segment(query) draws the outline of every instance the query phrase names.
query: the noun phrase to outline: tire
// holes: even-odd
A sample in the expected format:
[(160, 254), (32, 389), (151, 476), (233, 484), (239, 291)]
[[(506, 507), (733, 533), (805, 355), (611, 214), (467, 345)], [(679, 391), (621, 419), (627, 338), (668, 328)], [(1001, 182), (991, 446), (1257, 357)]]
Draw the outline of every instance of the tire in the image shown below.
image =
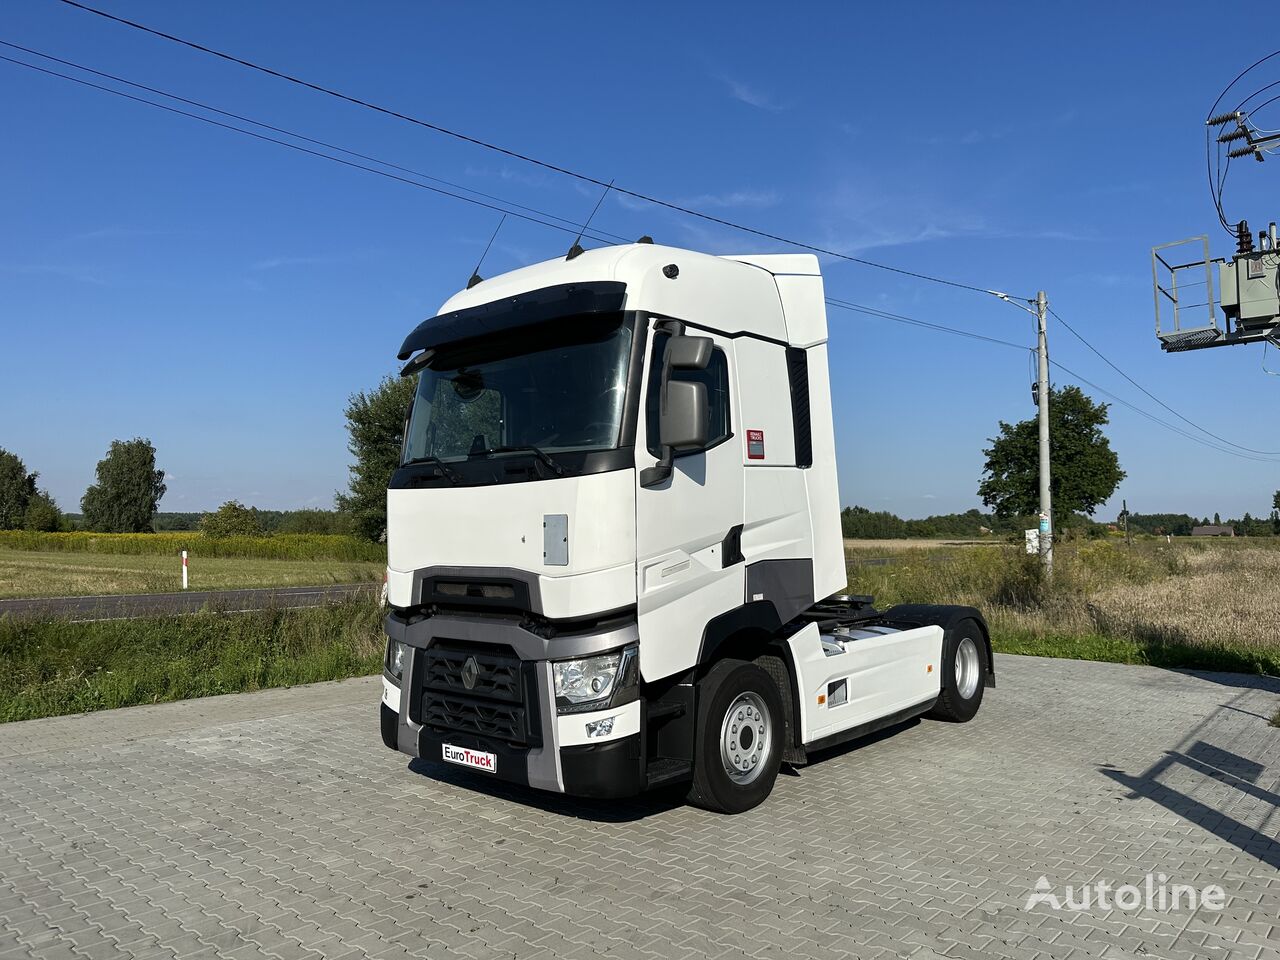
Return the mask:
[(383, 702), (380, 706), (380, 721), (381, 735), (384, 745), (393, 750), (398, 750), (398, 714)]
[(716, 663), (699, 684), (694, 746), (693, 783), (687, 799), (695, 805), (720, 813), (741, 813), (758, 805), (770, 794), (779, 772), (786, 728), (782, 697), (772, 677), (759, 666), (739, 660), (724, 660)]
[(967, 722), (975, 716), (982, 702), (988, 669), (986, 643), (980, 626), (973, 619), (961, 619), (944, 632), (941, 691), (937, 701), (928, 714), (931, 718), (954, 722)]

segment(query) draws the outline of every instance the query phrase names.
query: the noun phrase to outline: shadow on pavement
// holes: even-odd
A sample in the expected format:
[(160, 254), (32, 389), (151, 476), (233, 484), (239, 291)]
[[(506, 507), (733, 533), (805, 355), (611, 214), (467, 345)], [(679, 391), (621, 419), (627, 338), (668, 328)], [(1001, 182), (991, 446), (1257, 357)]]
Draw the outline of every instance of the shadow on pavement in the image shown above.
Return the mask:
[[(1267, 811), (1259, 823), (1264, 826), (1280, 807), (1280, 796), (1258, 784), (1266, 769), (1263, 764), (1201, 739), (1200, 734), (1220, 710), (1228, 710), (1267, 722), (1260, 714), (1226, 703), (1199, 724), (1184, 740), (1145, 771), (1135, 776), (1106, 765), (1098, 768), (1103, 775), (1130, 790), (1129, 799), (1146, 799), (1174, 813), (1271, 867), (1280, 870), (1280, 842), (1253, 826), (1226, 813), (1245, 795), (1264, 804)], [(1164, 779), (1187, 779), (1192, 776), (1191, 785), (1178, 790)], [(1239, 684), (1254, 689), (1275, 689), (1265, 682), (1257, 684)], [(1206, 798), (1216, 792), (1218, 799), (1216, 806)], [(1205, 799), (1191, 796), (1192, 792), (1204, 794)], [(1225, 788), (1213, 791), (1212, 783)]]
[(565, 796), (492, 779), (481, 773), (474, 773), (443, 762), (427, 761), (417, 758), (407, 765), (411, 772), (438, 782), (460, 786), (495, 798), (536, 808), (562, 817), (604, 823), (623, 823), (636, 821), (683, 806), (688, 787), (684, 785), (659, 788), (635, 797), (609, 800)]

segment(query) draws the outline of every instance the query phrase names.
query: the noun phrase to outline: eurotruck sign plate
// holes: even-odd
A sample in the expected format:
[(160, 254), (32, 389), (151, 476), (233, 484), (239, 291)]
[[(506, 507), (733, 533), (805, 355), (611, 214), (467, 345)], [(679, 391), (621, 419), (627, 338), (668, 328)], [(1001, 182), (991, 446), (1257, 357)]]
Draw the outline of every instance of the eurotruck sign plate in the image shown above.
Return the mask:
[(445, 761), (496, 774), (496, 754), (457, 747), (446, 743), (442, 745), (442, 756)]

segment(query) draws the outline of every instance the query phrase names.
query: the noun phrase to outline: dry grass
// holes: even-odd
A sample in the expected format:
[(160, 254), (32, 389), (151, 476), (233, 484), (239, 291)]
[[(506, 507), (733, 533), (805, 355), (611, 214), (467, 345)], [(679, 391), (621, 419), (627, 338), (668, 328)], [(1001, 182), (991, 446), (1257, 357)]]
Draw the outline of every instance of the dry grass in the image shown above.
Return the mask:
[(1280, 552), (1260, 549), (1191, 550), (1182, 557), (1186, 566), (1175, 574), (1146, 584), (1118, 583), (1100, 588), (1092, 598), (1099, 620), (1112, 631), (1188, 643), (1229, 643), (1261, 647), (1280, 645)]
[(846, 538), (844, 542), (846, 554), (857, 554), (863, 551), (878, 551), (882, 553), (894, 554), (905, 551), (936, 548), (951, 546), (990, 545), (996, 540), (934, 539), (866, 539)]
[(999, 647), (1014, 652), (1280, 674), (1280, 551), (1246, 543), (1139, 542), (1130, 548), (1114, 541), (1058, 546), (1053, 582), (1042, 579), (1035, 557), (1027, 557), (1021, 547), (995, 546), (907, 549), (889, 566), (860, 566), (859, 560), (886, 555), (882, 547), (849, 550), (851, 590), (876, 595), (880, 607), (902, 602), (960, 603), (980, 608), (988, 618)]
[[(171, 592), (181, 588), (181, 568), (178, 556), (130, 555), (0, 549), (0, 598)], [(329, 583), (375, 581), (382, 578), (385, 567), (383, 563), (324, 560), (289, 560), (205, 557), (196, 555), (189, 560), (190, 589), (197, 590), (320, 585)]]

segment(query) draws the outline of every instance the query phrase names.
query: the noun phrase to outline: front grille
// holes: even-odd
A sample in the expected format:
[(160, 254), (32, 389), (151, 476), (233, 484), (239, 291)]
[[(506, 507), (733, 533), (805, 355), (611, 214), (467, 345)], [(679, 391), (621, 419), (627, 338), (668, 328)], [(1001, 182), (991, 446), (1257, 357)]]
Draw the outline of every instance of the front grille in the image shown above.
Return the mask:
[[(426, 689), (473, 698), (522, 703), (521, 662), (514, 654), (492, 646), (455, 646), (437, 643), (426, 650), (424, 685)], [(473, 685), (469, 689), (463, 679), (467, 664), (473, 657), (476, 663)]]
[(530, 723), (528, 688), (530, 678), (522, 661), (507, 647), (438, 641), (425, 651), (422, 685), (421, 712), (423, 725), (445, 733), (453, 732), (494, 738), (518, 745), (530, 745), (536, 738), (536, 724)]
[(469, 698), (441, 696), (428, 693), (424, 698), (423, 711), (424, 725), (447, 732), (467, 733), (480, 736), (493, 737), (512, 743), (525, 744), (527, 740), (524, 709), (518, 706), (484, 702)]

